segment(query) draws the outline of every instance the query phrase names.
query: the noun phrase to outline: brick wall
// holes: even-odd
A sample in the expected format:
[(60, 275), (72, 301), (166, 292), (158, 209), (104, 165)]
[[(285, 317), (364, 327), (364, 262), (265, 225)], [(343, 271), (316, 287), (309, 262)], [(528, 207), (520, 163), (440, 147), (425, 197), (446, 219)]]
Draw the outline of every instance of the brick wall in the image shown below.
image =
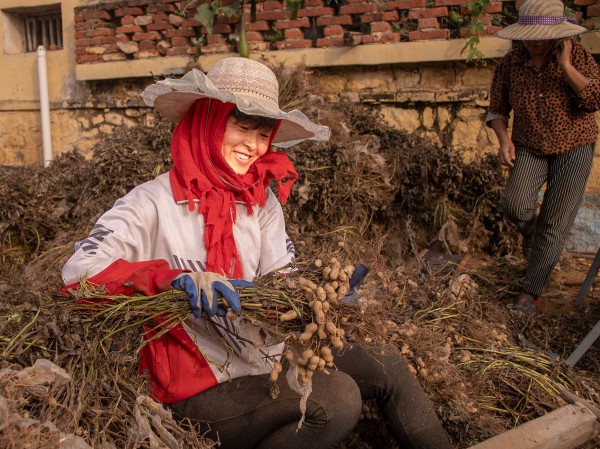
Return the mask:
[[(287, 10), (283, 2), (276, 0), (257, 1), (256, 21), (251, 21), (249, 10), (246, 10), (246, 34), (250, 51), (333, 47), (408, 41), (465, 37), (470, 18), (466, 5), (470, 0), (401, 0), (381, 1), (359, 0), (304, 0), (303, 6), (294, 14)], [(160, 57), (236, 52), (239, 35), (239, 17), (220, 16), (211, 35), (195, 18), (197, 5), (207, 0), (122, 0), (77, 7), (75, 11), (75, 50), (78, 64)], [(493, 35), (505, 20), (510, 21), (524, 0), (490, 0), (485, 16), (481, 18), (484, 35)], [(600, 5), (597, 0), (574, 0), (577, 16), (590, 30), (600, 23)]]

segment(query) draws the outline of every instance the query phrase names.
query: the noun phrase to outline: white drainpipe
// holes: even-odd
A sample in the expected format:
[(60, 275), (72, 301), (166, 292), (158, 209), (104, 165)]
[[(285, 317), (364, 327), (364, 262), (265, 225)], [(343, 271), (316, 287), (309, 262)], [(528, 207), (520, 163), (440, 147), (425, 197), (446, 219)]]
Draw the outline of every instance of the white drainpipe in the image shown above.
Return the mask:
[(44, 167), (48, 167), (52, 159), (52, 148), (50, 122), (50, 116), (48, 94), (47, 69), (46, 62), (46, 51), (44, 46), (37, 46), (38, 75), (41, 117), (43, 149), (43, 155)]

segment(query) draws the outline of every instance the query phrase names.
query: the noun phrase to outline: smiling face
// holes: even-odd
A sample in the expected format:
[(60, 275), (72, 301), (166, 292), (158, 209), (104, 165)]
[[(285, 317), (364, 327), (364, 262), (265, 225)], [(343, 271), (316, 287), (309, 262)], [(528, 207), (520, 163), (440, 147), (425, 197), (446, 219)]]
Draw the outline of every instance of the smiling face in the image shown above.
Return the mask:
[(226, 128), (223, 138), (221, 151), (223, 157), (235, 173), (242, 175), (246, 174), (251, 165), (266, 153), (269, 147), (270, 140), (274, 127), (269, 124), (260, 126), (254, 125), (249, 121), (242, 119), (233, 114), (227, 118)]

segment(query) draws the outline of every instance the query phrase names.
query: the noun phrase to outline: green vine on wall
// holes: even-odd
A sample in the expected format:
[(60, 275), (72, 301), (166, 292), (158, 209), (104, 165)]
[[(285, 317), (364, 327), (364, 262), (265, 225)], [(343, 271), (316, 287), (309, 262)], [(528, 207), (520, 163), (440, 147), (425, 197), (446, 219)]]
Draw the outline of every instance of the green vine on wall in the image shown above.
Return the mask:
[(479, 36), (484, 30), (484, 25), (481, 19), (486, 13), (487, 8), (489, 5), (489, 0), (471, 0), (464, 6), (471, 12), (471, 18), (466, 29), (466, 35), (467, 41), (461, 52), (462, 55), (465, 51), (468, 51), (465, 61), (469, 63), (474, 61), (485, 65), (485, 55), (478, 49), (478, 45), (480, 42)]

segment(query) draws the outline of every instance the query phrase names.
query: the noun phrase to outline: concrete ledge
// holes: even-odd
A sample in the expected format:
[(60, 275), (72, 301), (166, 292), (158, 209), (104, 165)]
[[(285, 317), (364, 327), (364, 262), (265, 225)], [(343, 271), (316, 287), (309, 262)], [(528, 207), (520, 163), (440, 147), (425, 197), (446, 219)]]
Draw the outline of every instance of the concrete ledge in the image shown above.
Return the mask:
[[(461, 54), (461, 50), (465, 46), (466, 40), (458, 39), (456, 40), (442, 40), (363, 45), (348, 47), (272, 51), (251, 53), (250, 57), (264, 62), (272, 66), (282, 64), (291, 66), (303, 64), (308, 67), (369, 66), (392, 64), (450, 61), (465, 61), (466, 53)], [(80, 81), (184, 74), (194, 60), (190, 57), (162, 57), (140, 60), (133, 60), (76, 65), (76, 79)], [(510, 49), (510, 42), (492, 37), (483, 37), (478, 48), (488, 58), (500, 58)], [(196, 64), (197, 68), (206, 71), (217, 61), (224, 58), (237, 55), (237, 53), (223, 53), (211, 55), (200, 55)]]
[(592, 32), (589, 32), (582, 35), (581, 42), (584, 47), (594, 55), (600, 55), (600, 31), (596, 31)]
[[(429, 62), (462, 61), (466, 60), (467, 52), (460, 54), (466, 43), (464, 39), (446, 40), (424, 41), (363, 45), (351, 47), (320, 48), (316, 49), (273, 51), (249, 54), (252, 59), (260, 60), (270, 65), (296, 65), (303, 64), (309, 67), (364, 66), (372, 66), (388, 64), (405, 64)], [(505, 40), (491, 37), (483, 37), (480, 42), (478, 49), (488, 58), (500, 58), (510, 49), (511, 43)], [(223, 58), (235, 54), (200, 55), (196, 66), (204, 71), (208, 70), (214, 63)]]
[(76, 67), (76, 79), (82, 81), (144, 77), (148, 77), (168, 75), (181, 75), (186, 73), (195, 60), (191, 57), (185, 56), (172, 56), (166, 57), (119, 61), (91, 64), (78, 64)]

